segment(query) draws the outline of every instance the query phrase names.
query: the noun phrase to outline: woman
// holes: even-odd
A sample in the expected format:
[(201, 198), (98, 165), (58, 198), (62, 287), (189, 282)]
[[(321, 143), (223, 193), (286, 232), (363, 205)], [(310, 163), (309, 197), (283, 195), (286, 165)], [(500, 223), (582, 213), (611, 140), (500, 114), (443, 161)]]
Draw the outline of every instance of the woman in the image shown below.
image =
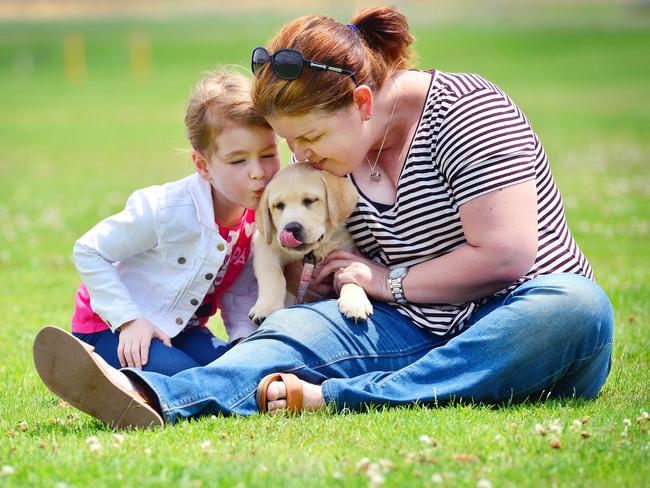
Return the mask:
[[(75, 395), (84, 385), (64, 385), (53, 390), (81, 408), (114, 425), (156, 423), (218, 412), (244, 414), (320, 408), (325, 405), (358, 410), (367, 405), (400, 405), (414, 402), (435, 403), (461, 398), (489, 403), (564, 396), (595, 397), (610, 370), (613, 316), (608, 298), (594, 282), (590, 266), (571, 236), (542, 145), (524, 115), (498, 87), (476, 75), (408, 70), (413, 40), (404, 17), (391, 8), (371, 8), (359, 13), (348, 26), (322, 16), (303, 17), (285, 26), (266, 49), (254, 49), (252, 63), (256, 78), (253, 93), (255, 105), (279, 134), (286, 139), (296, 159), (341, 176), (349, 174), (360, 193), (357, 208), (347, 223), (360, 253), (335, 252), (318, 268), (314, 289), (317, 295), (327, 295), (327, 279), (332, 275), (335, 289), (349, 282), (360, 284), (374, 300), (375, 313), (364, 325), (347, 322), (332, 299), (275, 312), (249, 338), (208, 366), (192, 369), (170, 377), (126, 369), (126, 376), (99, 363), (93, 355), (65, 339), (67, 355), (79, 359), (91, 379), (110, 377), (104, 397), (120, 392), (125, 403), (119, 414), (107, 412), (106, 400), (87, 405)], [(153, 412), (144, 420), (124, 421), (135, 405)]]

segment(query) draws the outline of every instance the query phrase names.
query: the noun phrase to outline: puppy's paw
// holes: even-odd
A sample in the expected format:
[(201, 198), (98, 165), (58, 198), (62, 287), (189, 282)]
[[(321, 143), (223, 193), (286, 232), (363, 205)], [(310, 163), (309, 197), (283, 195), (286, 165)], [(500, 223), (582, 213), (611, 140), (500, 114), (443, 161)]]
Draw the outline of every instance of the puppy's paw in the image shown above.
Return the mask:
[(266, 304), (258, 302), (249, 310), (249, 317), (256, 325), (260, 325), (271, 313), (284, 307), (281, 305)]
[(356, 322), (368, 320), (366, 319), (373, 314), (373, 306), (365, 294), (361, 297), (354, 297), (350, 294), (340, 296), (338, 300), (338, 307), (341, 313), (343, 313), (347, 318)]

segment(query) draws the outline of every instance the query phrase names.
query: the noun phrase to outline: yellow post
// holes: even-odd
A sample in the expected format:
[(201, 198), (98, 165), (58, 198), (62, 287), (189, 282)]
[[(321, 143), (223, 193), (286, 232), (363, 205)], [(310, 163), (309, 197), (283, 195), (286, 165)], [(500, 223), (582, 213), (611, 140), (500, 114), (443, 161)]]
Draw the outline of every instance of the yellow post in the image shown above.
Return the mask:
[(63, 42), (64, 56), (64, 67), (66, 79), (70, 82), (75, 83), (80, 83), (86, 80), (87, 72), (85, 46), (85, 41), (81, 34), (76, 33), (66, 35)]
[(130, 69), (133, 79), (138, 82), (143, 82), (150, 78), (151, 70), (151, 58), (150, 39), (148, 33), (139, 32), (135, 32), (131, 34), (129, 45), (130, 59)]

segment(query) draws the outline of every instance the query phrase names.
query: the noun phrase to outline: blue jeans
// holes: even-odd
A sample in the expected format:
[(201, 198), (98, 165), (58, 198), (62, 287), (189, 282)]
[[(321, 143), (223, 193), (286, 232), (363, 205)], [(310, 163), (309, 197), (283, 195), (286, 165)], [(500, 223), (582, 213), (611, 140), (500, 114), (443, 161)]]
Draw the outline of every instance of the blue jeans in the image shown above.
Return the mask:
[[(156, 372), (164, 375), (171, 376), (181, 371), (209, 364), (226, 352), (230, 347), (227, 343), (216, 337), (209, 331), (200, 327), (193, 327), (184, 330), (171, 340), (172, 344), (171, 348), (165, 345), (158, 339), (151, 340), (148, 362), (144, 367), (144, 371)], [(89, 334), (73, 333), (74, 336), (94, 347), (96, 352), (108, 363), (115, 368), (121, 368), (117, 354), (119, 339), (119, 332), (115, 333), (108, 330)]]
[(594, 398), (603, 385), (610, 369), (613, 326), (613, 312), (607, 296), (597, 285), (583, 277), (571, 274), (553, 274), (530, 280), (505, 296), (494, 298), (474, 313), (465, 329), (454, 337), (439, 337), (419, 328), (389, 305), (376, 302), (373, 316), (365, 323), (356, 324), (341, 316), (334, 299), (274, 312), (256, 332), (208, 366), (187, 370), (171, 377), (129, 369), (122, 370), (133, 378), (142, 380), (157, 397), (164, 417), (171, 424), (179, 419), (217, 413), (250, 415), (256, 412), (255, 391), (260, 378), (271, 372), (290, 372), (311, 383), (321, 384), (325, 401), (339, 411), (344, 408), (359, 410), (368, 405), (402, 405), (417, 402), (431, 404), (457, 399), (494, 403), (556, 397)]

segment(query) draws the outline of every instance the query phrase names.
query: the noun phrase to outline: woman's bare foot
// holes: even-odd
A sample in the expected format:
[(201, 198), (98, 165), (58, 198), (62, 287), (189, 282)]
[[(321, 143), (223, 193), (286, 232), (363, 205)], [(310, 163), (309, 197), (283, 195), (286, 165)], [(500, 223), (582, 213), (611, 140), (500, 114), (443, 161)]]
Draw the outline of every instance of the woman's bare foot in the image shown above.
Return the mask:
[[(275, 381), (269, 384), (267, 391), (268, 411), (271, 415), (279, 413), (285, 410), (287, 406), (286, 397), (286, 387), (283, 381)], [(324, 398), (322, 392), (321, 386), (308, 383), (302, 380), (299, 380), (302, 386), (303, 394), (303, 400), (302, 411), (312, 411), (317, 410), (325, 406)]]

